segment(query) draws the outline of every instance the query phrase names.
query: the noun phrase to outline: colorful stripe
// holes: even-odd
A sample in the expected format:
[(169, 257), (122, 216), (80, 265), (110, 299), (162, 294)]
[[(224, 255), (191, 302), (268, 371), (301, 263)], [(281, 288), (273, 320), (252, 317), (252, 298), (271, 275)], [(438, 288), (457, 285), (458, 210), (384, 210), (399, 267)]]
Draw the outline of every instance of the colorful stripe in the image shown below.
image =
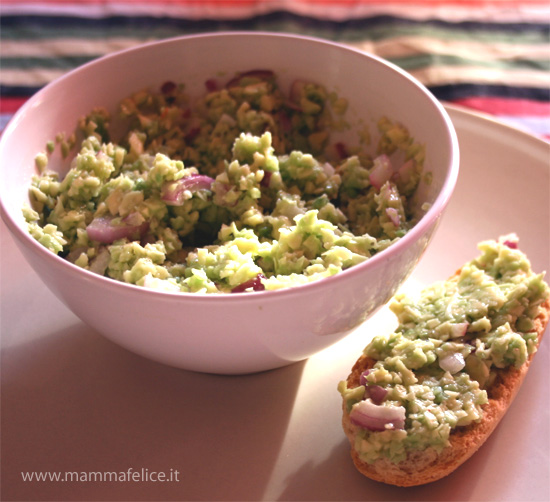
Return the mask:
[(408, 18), (425, 20), (437, 17), (456, 22), (468, 19), (482, 19), (501, 22), (514, 22), (518, 20), (540, 20), (540, 12), (547, 8), (547, 0), (524, 1), (520, 2), (502, 0), (490, 1), (470, 1), (466, 0), (446, 1), (411, 1), (407, 0), (377, 1), (357, 1), (335, 0), (331, 2), (319, 0), (253, 0), (249, 1), (199, 0), (192, 1), (178, 0), (153, 0), (148, 3), (129, 1), (104, 2), (99, 0), (63, 1), (50, 2), (44, 1), (34, 1), (4, 0), (3, 9), (6, 13), (82, 15), (86, 17), (101, 17), (106, 14), (139, 15), (159, 15), (173, 17), (195, 18), (206, 17), (236, 18), (282, 10), (326, 19), (343, 20), (367, 15), (371, 16), (379, 14), (402, 15), (405, 10)]
[(550, 131), (550, 117), (522, 117), (503, 115), (498, 115), (497, 117), (499, 121), (503, 122), (511, 126), (522, 130), (525, 132), (545, 138), (550, 140), (550, 136), (547, 131)]
[[(97, 18), (74, 16), (3, 15), (0, 21), (3, 39), (67, 37), (65, 36), (96, 39), (114, 31), (125, 36), (137, 38), (151, 37), (162, 38), (170, 36), (223, 30), (258, 29), (269, 31), (289, 31), (346, 42), (368, 39), (375, 40), (399, 35), (418, 36), (430, 35), (445, 39), (471, 39), (517, 43), (547, 43), (550, 29), (546, 22), (495, 23), (488, 21), (464, 21), (456, 23), (438, 19), (419, 20), (391, 15), (378, 15), (339, 21), (299, 15), (286, 11), (276, 11), (268, 14), (255, 15), (240, 19), (221, 19), (211, 18), (195, 19), (160, 16), (109, 15)], [(144, 29), (150, 30), (146, 35)]]
[(484, 98), (472, 97), (454, 100), (454, 104), (495, 115), (518, 116), (523, 115), (546, 118), (550, 117), (550, 102), (539, 101), (535, 101), (524, 99), (503, 99), (496, 97), (486, 97)]
[(226, 30), (256, 30), (297, 33), (338, 41), (380, 56), (403, 68), (421, 81), (440, 99), (485, 112), (522, 126), (543, 137), (550, 137), (550, 3), (546, 0), (515, 1), (511, 0), (426, 0), (420, 1), (296, 0), (151, 0), (144, 2), (91, 0), (73, 1), (66, 0), (48, 1), (3, 0), (0, 6), (0, 127), (26, 99), (44, 85), (68, 71), (102, 55), (152, 40), (189, 34)]
[[(512, 44), (508, 43), (493, 41), (490, 44), (470, 38), (461, 40), (440, 39), (433, 36), (415, 37), (397, 36), (392, 32), (388, 37), (377, 40), (364, 39), (349, 43), (352, 47), (390, 59), (396, 59), (426, 54), (476, 60), (482, 62), (489, 62), (530, 60), (528, 59), (547, 61), (550, 54), (550, 47), (549, 43), (521, 44), (516, 41)], [(108, 34), (102, 38), (97, 37), (93, 39), (64, 37), (34, 39), (30, 38), (10, 39), (2, 38), (1, 54), (6, 54), (10, 57), (47, 57), (56, 58), (75, 54), (97, 56), (116, 50), (129, 48), (151, 38), (141, 33), (139, 38), (133, 38)]]

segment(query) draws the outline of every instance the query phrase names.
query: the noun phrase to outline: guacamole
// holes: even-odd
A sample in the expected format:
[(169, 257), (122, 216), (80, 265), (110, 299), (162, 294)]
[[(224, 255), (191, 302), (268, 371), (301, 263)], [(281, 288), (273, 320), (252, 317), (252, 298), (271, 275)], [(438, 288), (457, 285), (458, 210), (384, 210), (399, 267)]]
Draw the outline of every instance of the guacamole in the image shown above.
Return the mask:
[(362, 375), (360, 385), (349, 389), (345, 381), (341, 381), (338, 388), (344, 399), (352, 422), (359, 426), (355, 448), (362, 460), (371, 463), (382, 456), (395, 463), (405, 460), (409, 451), (432, 447), (439, 451), (448, 445), (450, 435), (454, 429), (479, 421), (483, 415), (483, 406), (490, 396), (492, 384), (501, 370), (512, 367), (520, 368), (536, 350), (537, 338), (534, 323), (539, 307), (550, 295), (542, 274), (533, 273), (527, 258), (517, 247), (517, 236), (509, 235), (497, 241), (482, 242), (479, 246), (482, 255), (465, 265), (452, 279), (426, 287), (416, 299), (398, 293), (390, 305), (400, 325), (393, 333), (375, 336), (365, 349), (364, 354), (376, 361), (372, 368)]
[[(346, 100), (315, 83), (298, 81), (284, 94), (273, 71), (259, 70), (238, 74), (223, 85), (213, 78), (205, 83), (205, 94), (192, 100), (181, 83), (166, 82), (157, 89), (142, 90), (122, 100), (115, 115), (98, 107), (81, 120), (74, 135), (60, 135), (35, 157), (39, 172), (31, 181), (29, 206), (23, 209), (31, 235), (50, 250), (84, 269), (124, 282), (171, 292), (217, 293), (244, 292), (279, 289), (331, 276), (370, 258), (401, 238), (415, 223), (409, 203), (421, 179), (425, 148), (413, 140), (404, 126), (382, 117), (378, 122), (377, 145), (367, 144), (372, 134), (367, 127), (358, 132), (359, 142), (354, 146), (331, 140), (333, 134), (346, 130)], [(48, 167), (57, 145), (65, 156), (77, 149), (68, 171), (63, 177)]]

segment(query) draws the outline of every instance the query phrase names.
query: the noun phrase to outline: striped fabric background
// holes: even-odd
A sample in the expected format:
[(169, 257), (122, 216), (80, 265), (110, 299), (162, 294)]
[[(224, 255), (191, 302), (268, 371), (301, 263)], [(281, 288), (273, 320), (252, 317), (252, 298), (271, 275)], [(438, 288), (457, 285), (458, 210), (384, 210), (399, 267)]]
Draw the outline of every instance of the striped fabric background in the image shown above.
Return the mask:
[(0, 4), (0, 131), (23, 103), (42, 86), (81, 64), (108, 53), (148, 41), (181, 35), (224, 30), (257, 30), (298, 33), (320, 37), (351, 45), (394, 62), (420, 80), (441, 100), (491, 114), (499, 119), (550, 141), (550, 2), (546, 0), (513, 1), (503, 0), (406, 1), (324, 0), (183, 0), (111, 1), (104, 0), (52, 1), (2, 0)]

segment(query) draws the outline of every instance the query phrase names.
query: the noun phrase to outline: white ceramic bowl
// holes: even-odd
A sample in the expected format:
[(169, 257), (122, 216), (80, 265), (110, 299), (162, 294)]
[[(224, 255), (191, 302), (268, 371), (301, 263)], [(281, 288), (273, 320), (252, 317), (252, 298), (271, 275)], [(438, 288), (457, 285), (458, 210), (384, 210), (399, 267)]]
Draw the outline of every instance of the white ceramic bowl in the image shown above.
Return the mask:
[[(454, 129), (444, 109), (426, 89), (404, 72), (382, 60), (334, 43), (294, 35), (232, 32), (183, 37), (148, 44), (101, 58), (73, 71), (42, 89), (21, 108), (6, 128), (0, 143), (0, 199), (3, 218), (25, 257), (52, 292), (86, 323), (117, 344), (151, 359), (189, 370), (227, 374), (254, 372), (274, 368), (307, 358), (342, 338), (388, 301), (415, 266), (429, 242), (453, 191), (458, 173), (458, 146)], [(256, 68), (275, 70), (284, 86), (299, 78), (321, 83), (349, 99), (348, 121), (357, 126), (361, 121), (373, 125), (383, 115), (403, 123), (417, 141), (426, 145), (426, 170), (433, 172), (433, 182), (420, 188), (420, 202), (429, 202), (432, 206), (413, 229), (402, 239), (380, 254), (333, 277), (290, 289), (249, 294), (208, 296), (159, 292), (119, 282), (88, 272), (49, 252), (27, 233), (21, 209), (28, 198), (28, 186), (34, 170), (34, 157), (59, 131), (72, 131), (78, 119), (98, 105), (114, 110), (122, 98), (141, 88), (158, 85), (167, 80), (185, 82), (191, 94), (202, 93), (205, 80), (222, 72), (228, 75)]]

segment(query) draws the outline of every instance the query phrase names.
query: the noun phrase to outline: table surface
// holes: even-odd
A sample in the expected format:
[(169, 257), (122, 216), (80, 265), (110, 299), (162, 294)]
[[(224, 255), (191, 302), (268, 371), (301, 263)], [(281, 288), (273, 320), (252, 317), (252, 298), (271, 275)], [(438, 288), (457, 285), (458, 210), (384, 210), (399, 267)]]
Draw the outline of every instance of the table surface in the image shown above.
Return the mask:
[[(548, 343), (537, 357), (526, 385), (502, 425), (477, 455), (448, 479), (427, 487), (403, 491), (366, 480), (354, 469), (340, 424), (338, 380), (345, 377), (364, 345), (366, 334), (391, 329), (394, 321), (386, 307), (343, 341), (306, 361), (258, 375), (227, 377), (192, 373), (156, 364), (119, 348), (82, 323), (53, 296), (20, 255), (2, 222), (0, 226), (0, 315), (2, 390), (2, 500), (503, 500), (550, 500), (549, 468), (550, 452), (550, 409), (537, 397), (548, 394), (549, 356)], [(549, 170), (547, 142), (550, 137), (550, 75), (548, 71), (550, 4), (546, 1), (419, 1), (255, 1), (251, 0), (114, 2), (94, 0), (70, 2), (3, 0), (0, 6), (0, 130), (27, 99), (44, 85), (90, 59), (150, 40), (207, 31), (246, 29), (303, 33), (346, 43), (384, 57), (411, 72), (442, 101), (489, 114), (496, 122), (453, 111), (465, 163), (454, 198), (435, 241), (407, 284), (417, 285), (446, 277), (452, 268), (475, 255), (475, 242), (517, 229), (538, 270), (550, 270)], [(499, 186), (524, 209), (508, 221), (483, 212), (493, 201), (471, 193), (482, 168), (486, 180), (507, 169), (515, 176), (523, 158), (528, 160), (513, 190), (503, 179)], [(87, 479), (69, 482), (23, 481), (21, 472), (119, 473), (118, 482)], [(154, 481), (157, 472), (165, 472), (172, 481)], [(501, 122), (528, 132), (532, 137), (501, 126)], [(450, 261), (434, 259), (445, 254)]]
[[(0, 226), (0, 326), (2, 337), (2, 500), (221, 500), (342, 501), (365, 500), (547, 502), (550, 498), (550, 413), (547, 383), (550, 376), (550, 345), (543, 341), (521, 391), (499, 427), (479, 452), (453, 474), (429, 486), (401, 489), (370, 481), (356, 471), (350, 457), (350, 448), (341, 427), (341, 399), (336, 389), (338, 381), (345, 378), (371, 335), (395, 329), (395, 319), (386, 306), (346, 338), (307, 360), (277, 370), (246, 376), (217, 376), (184, 371), (154, 363), (120, 348), (84, 324), (53, 296), (24, 260), (2, 222)], [(550, 173), (548, 163), (550, 144), (496, 122), (461, 110), (449, 110), (457, 131), (464, 166), (451, 202), (433, 242), (403, 289), (414, 290), (452, 274), (456, 267), (476, 256), (476, 242), (518, 230), (521, 248), (528, 254), (535, 271), (550, 270)], [(72, 476), (63, 481), (52, 479), (25, 481), (26, 473), (42, 473), (47, 476)], [(156, 473), (162, 471), (173, 480), (157, 483)], [(514, 200), (513, 211), (507, 201)]]

